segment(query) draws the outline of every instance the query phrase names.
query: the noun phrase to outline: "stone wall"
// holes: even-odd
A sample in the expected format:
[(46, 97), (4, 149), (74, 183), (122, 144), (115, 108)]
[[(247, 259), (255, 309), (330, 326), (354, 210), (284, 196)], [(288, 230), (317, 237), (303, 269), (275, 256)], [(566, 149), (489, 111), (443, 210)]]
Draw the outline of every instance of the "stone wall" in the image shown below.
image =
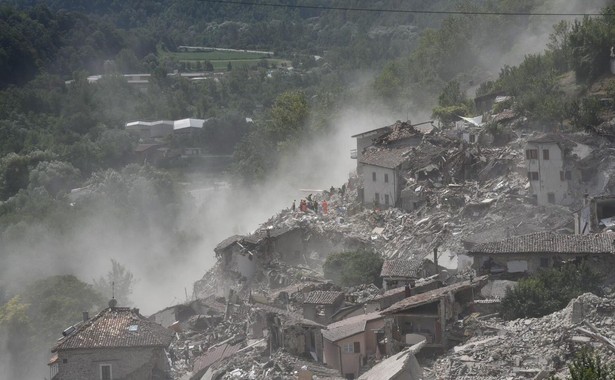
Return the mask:
[(143, 377), (144, 374), (151, 374), (155, 368), (164, 371), (168, 371), (168, 364), (163, 348), (114, 348), (116, 349), (76, 350), (63, 350), (58, 352), (59, 366), (59, 371), (56, 380), (68, 380), (101, 379), (101, 365), (110, 364), (112, 369), (112, 380), (121, 380), (150, 378), (151, 376)]

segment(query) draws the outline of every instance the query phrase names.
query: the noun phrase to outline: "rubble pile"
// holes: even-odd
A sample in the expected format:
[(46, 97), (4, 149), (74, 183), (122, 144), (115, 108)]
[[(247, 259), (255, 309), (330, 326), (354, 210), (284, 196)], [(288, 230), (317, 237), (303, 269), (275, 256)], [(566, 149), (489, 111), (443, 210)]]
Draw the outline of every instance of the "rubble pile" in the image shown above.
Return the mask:
[(571, 362), (581, 347), (592, 347), (606, 362), (615, 362), (615, 313), (615, 299), (599, 297), (587, 292), (573, 300), (562, 310), (541, 318), (521, 319), (506, 322), (496, 318), (474, 319), (472, 327), (474, 336), (464, 344), (455, 347), (434, 363), (430, 369), (433, 379), (482, 378), (507, 379), (523, 379), (541, 374), (557, 374), (563, 379), (567, 373), (567, 363)]
[(222, 363), (216, 370), (226, 372), (221, 378), (222, 380), (251, 379), (296, 380), (300, 371), (309, 371), (313, 376), (313, 380), (324, 379), (333, 380), (338, 379), (342, 379), (336, 370), (330, 369), (302, 359), (290, 355), (282, 351), (278, 351), (274, 353), (269, 357), (268, 352), (263, 353), (255, 350), (241, 352), (241, 355), (236, 355), (226, 362)]
[[(307, 293), (316, 290), (341, 290), (323, 278), (322, 265), (330, 253), (356, 249), (372, 249), (386, 258), (424, 261), (431, 258), (434, 248), (439, 255), (438, 265), (465, 275), (456, 255), (473, 244), (541, 231), (573, 232), (574, 218), (569, 207), (555, 205), (537, 206), (530, 195), (524, 151), (529, 136), (522, 136), (504, 146), (480, 147), (441, 135), (427, 137), (406, 153), (407, 163), (402, 168), (405, 186), (402, 192), (412, 199), (412, 208), (365, 208), (359, 199), (360, 178), (354, 177), (341, 187), (316, 192), (305, 198), (317, 209), (282, 210), (249, 235), (231, 237), (216, 248), (218, 263), (195, 285), (194, 292), (196, 299), (223, 293), (226, 298), (225, 310), (213, 315), (192, 317), (182, 325), (172, 349), (186, 357), (176, 360), (173, 367), (175, 378), (189, 379), (194, 368), (194, 358), (227, 347), (234, 352), (210, 365), (222, 379), (296, 379), (301, 369), (309, 371), (317, 378), (334, 378), (338, 373), (310, 360), (300, 358), (272, 347), (273, 335), (250, 340), (248, 329), (259, 317), (254, 302), (282, 309), (278, 311), (269, 310), (265, 321), (270, 324), (270, 313), (300, 325), (302, 303)], [(474, 317), (466, 321), (464, 335), (473, 337), (425, 370), (437, 379), (461, 378), (468, 376), (511, 379), (563, 372), (579, 346), (592, 346), (605, 355), (615, 356), (615, 346), (608, 348), (615, 337), (615, 300), (586, 294), (572, 301), (564, 310), (542, 318), (517, 320), (507, 322), (491, 317)], [(381, 294), (381, 290), (371, 284), (344, 289), (347, 305), (366, 302)], [(602, 165), (612, 165), (605, 158), (609, 153), (596, 153), (585, 157), (589, 168), (591, 159)], [(610, 175), (615, 169), (601, 167), (606, 172), (597, 188), (610, 187)], [(392, 144), (408, 132), (398, 128), (388, 137)], [(326, 202), (327, 212), (318, 206)]]

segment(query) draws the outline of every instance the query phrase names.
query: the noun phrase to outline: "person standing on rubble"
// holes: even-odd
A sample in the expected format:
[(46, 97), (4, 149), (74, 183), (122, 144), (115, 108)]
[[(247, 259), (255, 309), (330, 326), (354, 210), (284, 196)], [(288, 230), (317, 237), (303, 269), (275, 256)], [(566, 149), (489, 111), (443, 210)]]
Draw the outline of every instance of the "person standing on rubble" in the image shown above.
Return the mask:
[(327, 199), (323, 199), (321, 206), (322, 208), (323, 214), (328, 214), (328, 204), (326, 200)]
[(293, 202), (291, 208), (292, 212), (294, 213), (296, 209), (296, 203), (295, 205), (296, 200), (293, 200)]
[(315, 213), (318, 214), (318, 201), (314, 199), (314, 200), (312, 204), (312, 208)]

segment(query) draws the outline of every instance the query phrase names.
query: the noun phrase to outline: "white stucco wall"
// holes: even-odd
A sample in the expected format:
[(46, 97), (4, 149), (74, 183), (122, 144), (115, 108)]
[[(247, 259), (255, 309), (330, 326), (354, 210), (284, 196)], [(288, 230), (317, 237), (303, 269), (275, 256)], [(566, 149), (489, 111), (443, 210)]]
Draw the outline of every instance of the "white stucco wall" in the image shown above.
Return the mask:
[[(550, 142), (545, 143), (528, 143), (525, 150), (534, 149), (538, 150), (538, 155), (537, 159), (526, 159), (527, 163), (528, 172), (538, 172), (538, 180), (530, 180), (530, 190), (532, 194), (537, 196), (537, 204), (542, 205), (549, 204), (549, 193), (554, 193), (555, 203), (560, 204), (565, 203), (569, 188), (569, 180), (561, 180), (560, 172), (564, 171), (564, 162), (562, 152), (558, 144)], [(549, 150), (549, 159), (544, 160), (544, 150)]]
[[(362, 164), (361, 172), (364, 191), (364, 203), (367, 205), (374, 205), (375, 199), (375, 194), (379, 193), (379, 204), (381, 207), (385, 207), (385, 195), (389, 195), (389, 207), (394, 207), (398, 196), (398, 180), (395, 170), (366, 164)], [(385, 182), (385, 174), (388, 174), (388, 183)], [(376, 181), (373, 180), (373, 173), (376, 172)]]

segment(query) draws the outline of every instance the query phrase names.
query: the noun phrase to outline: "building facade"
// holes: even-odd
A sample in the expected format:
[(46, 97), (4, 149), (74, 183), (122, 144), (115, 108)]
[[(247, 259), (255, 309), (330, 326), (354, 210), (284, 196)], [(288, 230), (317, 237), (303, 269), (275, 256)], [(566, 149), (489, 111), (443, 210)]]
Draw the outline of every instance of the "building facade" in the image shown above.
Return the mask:
[(80, 380), (84, 379), (99, 380), (134, 379), (170, 379), (169, 364), (165, 351), (173, 337), (173, 332), (141, 315), (137, 309), (113, 306), (112, 302), (109, 307), (91, 319), (84, 318), (84, 321), (65, 330), (63, 336), (52, 350), (53, 356), (49, 363), (52, 380)]

